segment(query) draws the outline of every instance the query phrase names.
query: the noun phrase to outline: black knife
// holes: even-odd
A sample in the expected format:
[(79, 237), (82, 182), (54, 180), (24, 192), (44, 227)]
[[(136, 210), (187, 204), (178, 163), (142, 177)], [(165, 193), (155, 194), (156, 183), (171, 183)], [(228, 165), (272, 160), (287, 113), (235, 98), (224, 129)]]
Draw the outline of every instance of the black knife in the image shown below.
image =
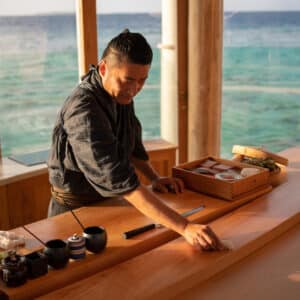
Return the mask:
[[(160, 224), (155, 223), (151, 223), (144, 226), (140, 227), (134, 229), (123, 233), (123, 237), (126, 239), (129, 239), (137, 235), (152, 229), (163, 226)], [(204, 209), (205, 208), (205, 204), (185, 212), (181, 214), (183, 217), (187, 217), (200, 211)]]

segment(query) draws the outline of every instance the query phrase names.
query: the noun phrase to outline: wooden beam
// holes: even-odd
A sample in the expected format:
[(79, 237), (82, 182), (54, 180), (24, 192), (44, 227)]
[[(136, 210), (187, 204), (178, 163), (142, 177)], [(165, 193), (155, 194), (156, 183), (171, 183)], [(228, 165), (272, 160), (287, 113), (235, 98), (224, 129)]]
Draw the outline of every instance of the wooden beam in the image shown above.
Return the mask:
[(188, 31), (188, 0), (177, 0), (177, 33), (178, 65), (178, 146), (178, 157), (179, 163), (186, 162), (188, 155), (188, 141), (187, 118), (187, 114), (188, 72), (188, 37), (187, 39)]
[(189, 29), (188, 38), (188, 58), (189, 56), (188, 66), (188, 160), (193, 160), (208, 155), (214, 155), (218, 156), (220, 151), (221, 113), (222, 79), (222, 56), (223, 16), (223, 0), (189, 0), (189, 13), (188, 25)]
[(161, 101), (160, 105), (161, 109), (161, 138), (170, 142), (178, 146), (178, 83), (177, 51), (177, 1), (171, 0), (164, 0), (162, 3), (162, 44), (160, 45), (161, 51)]
[[(8, 210), (9, 205), (7, 197), (7, 187), (5, 186), (0, 186), (0, 230), (8, 230), (9, 228), (9, 218), (10, 220), (9, 212), (9, 208)], [(1, 165), (0, 167), (1, 169)], [(1, 300), (1, 296), (0, 298)]]
[(89, 68), (89, 64), (97, 64), (98, 59), (97, 38), (97, 23), (96, 4), (96, 0), (77, 0), (76, 16), (77, 22), (77, 31), (78, 51), (78, 55), (79, 75), (80, 77), (86, 73)]

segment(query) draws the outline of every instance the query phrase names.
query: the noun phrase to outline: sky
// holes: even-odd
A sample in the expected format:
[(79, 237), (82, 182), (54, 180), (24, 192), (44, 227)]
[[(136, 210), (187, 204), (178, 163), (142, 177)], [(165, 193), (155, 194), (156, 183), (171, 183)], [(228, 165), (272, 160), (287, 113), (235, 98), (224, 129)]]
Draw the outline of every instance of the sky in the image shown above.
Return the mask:
[[(0, 0), (0, 15), (22, 15), (43, 14), (56, 12), (57, 13), (75, 12), (75, 0)], [(263, 10), (261, 11), (272, 10), (280, 11), (287, 10), (300, 10), (300, 0), (224, 0), (224, 7), (225, 11), (252, 11)], [(156, 13), (161, 11), (161, 0), (97, 0), (97, 9), (98, 13), (108, 13), (129, 12), (133, 13), (138, 12), (143, 12)]]

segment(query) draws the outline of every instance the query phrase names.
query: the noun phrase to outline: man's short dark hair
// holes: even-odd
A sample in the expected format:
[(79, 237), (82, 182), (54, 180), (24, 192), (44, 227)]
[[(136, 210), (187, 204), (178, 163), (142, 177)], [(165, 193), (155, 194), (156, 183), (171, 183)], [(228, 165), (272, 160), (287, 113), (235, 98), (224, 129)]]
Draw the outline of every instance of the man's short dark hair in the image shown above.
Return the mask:
[(153, 55), (152, 50), (150, 46), (142, 34), (130, 32), (128, 29), (126, 29), (110, 41), (104, 51), (102, 57), (104, 59), (112, 54), (116, 58), (118, 62), (125, 62), (137, 64), (146, 65), (151, 64)]

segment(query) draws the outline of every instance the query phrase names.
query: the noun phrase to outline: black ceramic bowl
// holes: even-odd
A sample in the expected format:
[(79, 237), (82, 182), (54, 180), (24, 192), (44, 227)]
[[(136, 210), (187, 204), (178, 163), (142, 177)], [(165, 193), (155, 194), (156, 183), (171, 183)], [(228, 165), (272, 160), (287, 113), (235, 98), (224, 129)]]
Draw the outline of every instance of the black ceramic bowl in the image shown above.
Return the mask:
[(101, 227), (95, 226), (90, 226), (92, 227), (87, 227), (84, 229), (83, 236), (85, 238), (86, 242), (86, 249), (94, 253), (98, 253), (106, 247), (107, 239), (107, 234), (105, 229)]
[(44, 252), (48, 259), (48, 265), (56, 269), (62, 268), (66, 266), (68, 264), (69, 258), (69, 250), (67, 244), (62, 240), (58, 239), (54, 239), (47, 242), (45, 247)]

